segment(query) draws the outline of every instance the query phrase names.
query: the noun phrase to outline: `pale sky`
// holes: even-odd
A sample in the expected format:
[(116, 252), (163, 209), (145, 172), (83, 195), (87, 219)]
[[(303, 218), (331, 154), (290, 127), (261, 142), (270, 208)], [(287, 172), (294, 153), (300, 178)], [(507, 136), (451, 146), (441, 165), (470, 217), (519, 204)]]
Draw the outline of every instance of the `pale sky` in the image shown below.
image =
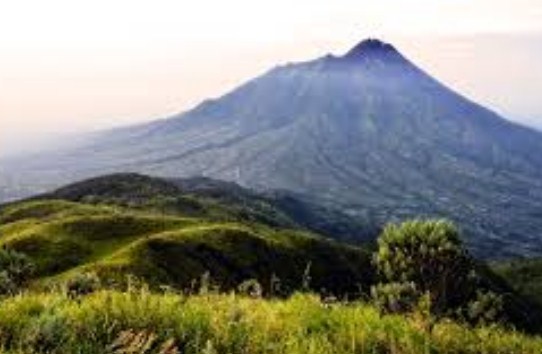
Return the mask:
[(328, 53), (341, 54), (366, 37), (376, 37), (392, 43), (415, 63), (456, 90), (512, 119), (542, 127), (542, 9), (542, 0), (275, 0), (271, 1), (241, 0), (217, 1), (203, 0), (177, 1), (97, 0), (90, 1), (68, 0), (0, 0), (0, 156), (32, 147), (57, 134), (99, 129), (161, 118), (190, 108), (205, 98), (218, 96), (275, 65), (291, 61), (308, 60)]

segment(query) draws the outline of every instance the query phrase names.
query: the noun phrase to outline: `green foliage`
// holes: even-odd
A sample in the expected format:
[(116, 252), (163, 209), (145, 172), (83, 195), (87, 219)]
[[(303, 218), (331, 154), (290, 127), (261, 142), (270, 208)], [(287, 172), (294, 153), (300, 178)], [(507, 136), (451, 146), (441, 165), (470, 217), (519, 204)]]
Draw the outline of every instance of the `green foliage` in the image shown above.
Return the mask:
[(377, 308), (386, 313), (400, 313), (415, 311), (416, 305), (420, 298), (420, 293), (413, 282), (402, 282), (400, 283), (395, 282), (391, 283), (379, 284), (372, 287), (371, 294), (373, 302)]
[(501, 276), (517, 291), (527, 296), (540, 305), (542, 305), (542, 258), (535, 258), (533, 259), (520, 259), (495, 262), (492, 265), (492, 269)]
[(485, 291), (478, 290), (476, 294), (476, 298), (469, 302), (467, 306), (466, 313), (467, 318), (472, 322), (481, 323), (491, 323), (499, 320), (503, 309), (503, 298), (493, 292), (489, 291), (485, 292)]
[(68, 298), (62, 293), (30, 293), (2, 300), (0, 304), (0, 347), (11, 353), (89, 354), (120, 353), (182, 353), (189, 354), (212, 353), (245, 354), (352, 354), (377, 353), (416, 354), (424, 353), (503, 354), (539, 354), (542, 350), (542, 338), (532, 337), (496, 326), (469, 327), (449, 321), (435, 321), (430, 332), (420, 325), (417, 319), (409, 316), (381, 315), (374, 307), (361, 303), (323, 303), (317, 295), (297, 294), (285, 300), (271, 300), (226, 294), (207, 293), (202, 295), (183, 296), (172, 293), (154, 294), (142, 289), (133, 289), (129, 292), (99, 291), (77, 299)]
[(33, 265), (29, 259), (25, 255), (10, 249), (0, 248), (0, 294), (13, 294), (20, 290), (28, 281), (34, 269)]
[(456, 227), (450, 222), (443, 220), (413, 220), (386, 227), (378, 242), (379, 247), (375, 257), (375, 263), (384, 283), (375, 287), (373, 293), (377, 304), (385, 310), (397, 312), (413, 310), (420, 296), (427, 293), (431, 313), (437, 316), (461, 316), (471, 322), (490, 322), (498, 320), (502, 313), (502, 298), (494, 292), (484, 291), (484, 287), (476, 270), (476, 264), (463, 247)]
[(75, 297), (92, 293), (100, 289), (102, 285), (99, 277), (94, 273), (84, 272), (86, 273), (77, 273), (66, 282), (65, 286), (67, 294), (71, 297)]

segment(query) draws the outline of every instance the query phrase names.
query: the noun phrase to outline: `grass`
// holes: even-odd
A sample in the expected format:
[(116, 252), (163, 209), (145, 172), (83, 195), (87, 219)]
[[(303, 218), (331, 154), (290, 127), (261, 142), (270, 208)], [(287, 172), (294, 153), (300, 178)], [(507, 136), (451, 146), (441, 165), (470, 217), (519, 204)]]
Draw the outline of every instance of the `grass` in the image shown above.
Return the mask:
[[(101, 291), (82, 298), (72, 299), (60, 293), (37, 293), (25, 294), (3, 300), (0, 305), (0, 343), (8, 353), (60, 353), (101, 354), (124, 333), (143, 333), (157, 344), (173, 341), (180, 353), (255, 353), (310, 353), (314, 354), (383, 353), (409, 354), (432, 353), (542, 353), (542, 339), (528, 336), (495, 326), (471, 328), (452, 322), (438, 322), (430, 330), (423, 320), (415, 316), (380, 315), (374, 308), (363, 303), (324, 303), (316, 295), (298, 294), (283, 300), (268, 300), (231, 294), (210, 293), (188, 296), (171, 293), (157, 294), (141, 289), (126, 292)], [(157, 353), (160, 351), (142, 350), (132, 353)], [(139, 346), (135, 340), (127, 344), (133, 349)]]

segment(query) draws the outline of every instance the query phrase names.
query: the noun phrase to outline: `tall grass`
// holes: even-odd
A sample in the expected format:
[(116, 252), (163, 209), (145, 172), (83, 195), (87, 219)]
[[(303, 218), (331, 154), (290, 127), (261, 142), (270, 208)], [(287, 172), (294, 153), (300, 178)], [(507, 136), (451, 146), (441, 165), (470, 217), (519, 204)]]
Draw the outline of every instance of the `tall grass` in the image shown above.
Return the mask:
[[(265, 353), (269, 354), (302, 353), (322, 354), (341, 353), (395, 353), (400, 354), (441, 353), (542, 353), (542, 338), (530, 337), (498, 327), (469, 328), (452, 322), (439, 322), (429, 328), (422, 319), (412, 316), (380, 315), (374, 307), (361, 303), (324, 303), (315, 295), (297, 294), (286, 300), (253, 298), (233, 294), (219, 294), (211, 293), (188, 296), (171, 293), (156, 294), (143, 289), (124, 292), (105, 290), (84, 297), (72, 298), (59, 292), (47, 293), (28, 293), (5, 299), (0, 304), (0, 342), (6, 353), (137, 353), (160, 353), (160, 347), (175, 345), (176, 349), (166, 353)], [(132, 333), (133, 348), (115, 349), (111, 346), (128, 333)]]

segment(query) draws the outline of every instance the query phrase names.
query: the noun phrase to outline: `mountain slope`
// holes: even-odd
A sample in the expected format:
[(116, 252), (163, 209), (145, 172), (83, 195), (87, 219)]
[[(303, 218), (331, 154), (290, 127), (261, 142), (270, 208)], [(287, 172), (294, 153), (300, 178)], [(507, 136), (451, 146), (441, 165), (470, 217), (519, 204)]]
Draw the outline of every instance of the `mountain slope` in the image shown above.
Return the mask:
[(358, 217), (380, 223), (393, 219), (424, 215), (446, 216), (464, 225), (470, 247), (476, 254), (495, 257), (504, 256), (542, 254), (542, 153), (542, 134), (507, 121), (450, 90), (412, 64), (390, 45), (374, 40), (360, 42), (343, 57), (327, 56), (312, 61), (278, 67), (251, 81), (219, 99), (206, 101), (194, 109), (170, 119), (95, 135), (81, 148), (28, 160), (2, 163), (22, 189), (56, 185), (64, 181), (113, 171), (134, 171), (169, 177), (202, 175), (231, 181), (258, 189), (286, 189), (314, 197)]
[(535, 258), (531, 259), (515, 259), (504, 262), (494, 263), (492, 266), (493, 270), (513, 286), (513, 288), (536, 301), (540, 304), (542, 304), (542, 258)]

